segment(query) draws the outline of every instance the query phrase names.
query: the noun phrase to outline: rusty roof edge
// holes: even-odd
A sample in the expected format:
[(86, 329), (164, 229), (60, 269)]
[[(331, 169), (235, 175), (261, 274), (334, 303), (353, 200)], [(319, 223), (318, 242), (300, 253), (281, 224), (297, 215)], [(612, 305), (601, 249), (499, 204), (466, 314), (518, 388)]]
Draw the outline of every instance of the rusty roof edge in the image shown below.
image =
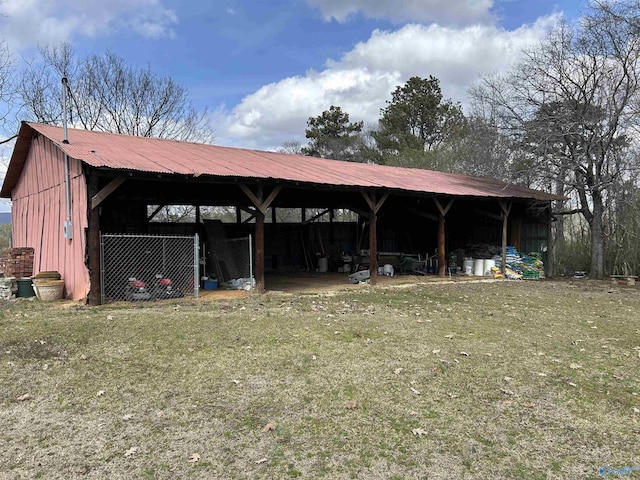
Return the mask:
[(0, 191), (0, 198), (11, 198), (11, 194), (19, 179), (28, 154), (32, 137), (34, 130), (27, 122), (22, 121), (19, 129), (18, 134), (5, 176), (2, 187)]
[[(344, 182), (343, 186), (399, 192), (409, 192), (440, 195), (451, 197), (510, 199), (531, 199), (541, 201), (566, 200), (566, 197), (486, 177), (477, 177), (456, 173), (429, 171), (433, 174), (450, 178), (458, 178), (468, 184), (464, 187), (469, 190), (485, 190), (485, 195), (475, 195), (471, 192), (458, 194), (449, 192), (442, 192), (411, 188), (402, 189), (377, 181), (365, 186)], [(19, 180), (20, 174), (28, 153), (33, 131), (37, 131), (48, 139), (65, 153), (75, 158), (70, 148), (60, 140), (55, 139), (43, 131), (47, 127), (61, 128), (55, 126), (22, 121), (19, 134), (0, 195), (5, 198), (9, 198), (13, 189)], [(182, 145), (204, 145), (190, 142), (123, 135), (106, 132), (92, 132), (101, 135), (111, 135), (119, 137), (142, 138), (146, 140), (176, 143)], [(257, 150), (210, 145), (215, 148), (249, 152), (264, 158), (277, 152), (270, 152)], [(393, 171), (405, 173), (408, 169), (400, 167), (369, 164), (359, 164), (364, 170), (384, 168)], [(273, 181), (289, 181), (288, 179), (270, 176), (248, 176), (237, 177), (249, 179)], [(169, 175), (175, 174), (183, 175), (168, 168), (151, 159), (140, 155), (165, 170), (162, 174)], [(295, 180), (296, 184), (320, 185), (324, 183), (301, 180)], [(135, 167), (130, 169), (123, 169), (131, 172), (141, 172), (145, 171)], [(193, 176), (209, 175), (205, 172), (193, 172)], [(117, 168), (111, 168), (107, 165), (102, 165), (103, 169), (124, 170)], [(324, 160), (316, 157), (303, 157), (308, 160)], [(358, 178), (363, 171), (359, 169), (355, 173)], [(22, 150), (18, 148), (18, 141), (24, 146)], [(223, 177), (226, 175), (211, 175), (215, 177)], [(330, 162), (341, 162), (336, 159)], [(93, 165), (100, 169), (99, 165)], [(372, 182), (370, 177), (367, 181)]]

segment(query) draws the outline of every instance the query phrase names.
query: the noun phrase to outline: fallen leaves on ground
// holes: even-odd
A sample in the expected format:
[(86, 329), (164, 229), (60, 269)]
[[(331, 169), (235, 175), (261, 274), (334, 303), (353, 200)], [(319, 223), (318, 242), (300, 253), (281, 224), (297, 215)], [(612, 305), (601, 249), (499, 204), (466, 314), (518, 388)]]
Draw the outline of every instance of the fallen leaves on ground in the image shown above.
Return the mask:
[(124, 452), (124, 456), (127, 457), (131, 456), (137, 452), (138, 451), (138, 447), (131, 447), (126, 451)]
[(104, 390), (101, 390), (97, 392), (96, 395), (97, 396), (102, 396), (106, 393), (105, 392)]
[(25, 401), (30, 399), (31, 397), (29, 393), (24, 393), (24, 394), (17, 397), (17, 400), (20, 401)]
[(352, 409), (356, 408), (357, 404), (356, 400), (350, 400), (345, 403), (345, 407), (348, 409)]
[(413, 393), (417, 395), (421, 395), (421, 392), (416, 389), (412, 387), (410, 387), (410, 389)]
[(262, 432), (265, 433), (270, 431), (274, 431), (276, 429), (276, 425), (274, 423), (270, 422), (269, 422), (262, 428)]
[(192, 454), (188, 461), (188, 462), (193, 463), (199, 462), (201, 458), (200, 454), (196, 453), (195, 453), (193, 454)]
[(394, 374), (396, 375), (398, 375), (402, 372), (403, 368), (397, 368), (394, 370)]
[(415, 428), (417, 429), (412, 429), (411, 431), (413, 435), (421, 437), (422, 436), (427, 434), (428, 432), (421, 428)]
[(263, 458), (253, 461), (257, 464), (262, 464), (267, 462), (269, 460), (266, 458)]

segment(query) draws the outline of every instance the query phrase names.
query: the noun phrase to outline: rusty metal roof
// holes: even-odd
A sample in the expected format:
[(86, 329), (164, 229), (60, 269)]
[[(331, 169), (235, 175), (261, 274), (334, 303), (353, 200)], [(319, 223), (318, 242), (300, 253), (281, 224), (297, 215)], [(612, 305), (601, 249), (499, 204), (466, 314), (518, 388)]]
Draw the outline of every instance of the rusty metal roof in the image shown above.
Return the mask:
[(532, 199), (546, 201), (562, 198), (557, 196), (492, 179), (426, 170), (358, 163), (263, 151), (209, 145), (153, 138), (139, 137), (75, 129), (68, 129), (69, 144), (63, 144), (63, 128), (55, 126), (23, 122), (0, 195), (8, 198), (20, 175), (34, 131), (47, 137), (72, 158), (97, 168), (155, 173), (238, 178), (296, 182), (300, 184), (337, 186), (400, 191), (451, 196)]

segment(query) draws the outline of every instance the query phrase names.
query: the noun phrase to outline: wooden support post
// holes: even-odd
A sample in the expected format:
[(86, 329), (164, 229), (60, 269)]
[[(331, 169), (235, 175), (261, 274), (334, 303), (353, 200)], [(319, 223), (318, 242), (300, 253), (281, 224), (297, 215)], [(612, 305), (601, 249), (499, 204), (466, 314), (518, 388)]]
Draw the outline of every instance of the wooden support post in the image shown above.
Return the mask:
[(369, 220), (369, 236), (370, 258), (370, 285), (376, 285), (377, 281), (377, 216), (375, 213), (371, 213)]
[(377, 214), (380, 209), (389, 196), (388, 192), (384, 194), (380, 200), (376, 201), (376, 196), (375, 192), (369, 193), (363, 191), (362, 194), (370, 208), (369, 223), (369, 238), (370, 260), (369, 264), (370, 276), (370, 284), (374, 286), (377, 282)]
[(440, 277), (445, 277), (447, 265), (446, 264), (445, 217), (454, 202), (451, 199), (445, 207), (441, 204), (437, 197), (434, 197), (434, 202), (439, 210), (438, 223), (438, 235), (437, 239), (438, 257), (438, 273)]
[(89, 305), (94, 306), (100, 305), (102, 297), (101, 293), (101, 249), (99, 207), (91, 207), (91, 200), (98, 192), (98, 179), (95, 174), (89, 174), (88, 194), (89, 198), (88, 215), (88, 237), (87, 241), (88, 257), (88, 263), (90, 286), (87, 300)]
[(265, 280), (264, 276), (265, 268), (264, 230), (264, 221), (265, 217), (264, 212), (256, 211), (255, 236), (255, 248), (256, 254), (254, 271), (255, 269), (256, 283), (256, 293), (261, 294), (265, 292)]
[(200, 205), (195, 205), (195, 221), (196, 225), (199, 225), (201, 222), (201, 218), (200, 213), (201, 215), (200, 209)]
[(506, 273), (506, 260), (507, 244), (508, 222), (508, 218), (511, 208), (511, 204), (500, 200), (499, 204), (501, 208), (502, 212), (502, 254), (501, 271), (503, 275)]
[(247, 186), (243, 184), (238, 185), (255, 206), (255, 242), (256, 254), (254, 267), (256, 280), (256, 293), (264, 293), (265, 289), (265, 283), (264, 274), (265, 270), (264, 225), (265, 215), (267, 210), (281, 190), (281, 186), (274, 187), (270, 194), (263, 201), (263, 189), (262, 185), (258, 185), (256, 194)]
[(441, 277), (446, 277), (446, 266), (445, 243), (445, 216), (441, 214), (439, 215), (438, 232), (438, 237), (437, 241), (438, 245), (438, 275)]

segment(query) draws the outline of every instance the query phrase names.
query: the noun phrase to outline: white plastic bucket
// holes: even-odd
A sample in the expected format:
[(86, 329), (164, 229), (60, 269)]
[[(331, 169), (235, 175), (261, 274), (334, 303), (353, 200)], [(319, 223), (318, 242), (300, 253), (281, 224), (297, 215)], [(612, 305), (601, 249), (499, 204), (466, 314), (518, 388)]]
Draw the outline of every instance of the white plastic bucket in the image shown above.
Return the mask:
[(476, 276), (483, 276), (484, 274), (484, 259), (474, 259), (473, 262), (473, 275)]
[(493, 276), (493, 271), (492, 273), (491, 268), (495, 267), (495, 260), (491, 259), (485, 259), (484, 262), (484, 276)]
[(466, 257), (463, 262), (463, 273), (466, 275), (472, 275), (473, 271), (473, 267), (474, 263), (472, 258), (470, 257)]
[(324, 273), (328, 272), (328, 258), (326, 257), (321, 257), (319, 258), (318, 259), (318, 271)]

